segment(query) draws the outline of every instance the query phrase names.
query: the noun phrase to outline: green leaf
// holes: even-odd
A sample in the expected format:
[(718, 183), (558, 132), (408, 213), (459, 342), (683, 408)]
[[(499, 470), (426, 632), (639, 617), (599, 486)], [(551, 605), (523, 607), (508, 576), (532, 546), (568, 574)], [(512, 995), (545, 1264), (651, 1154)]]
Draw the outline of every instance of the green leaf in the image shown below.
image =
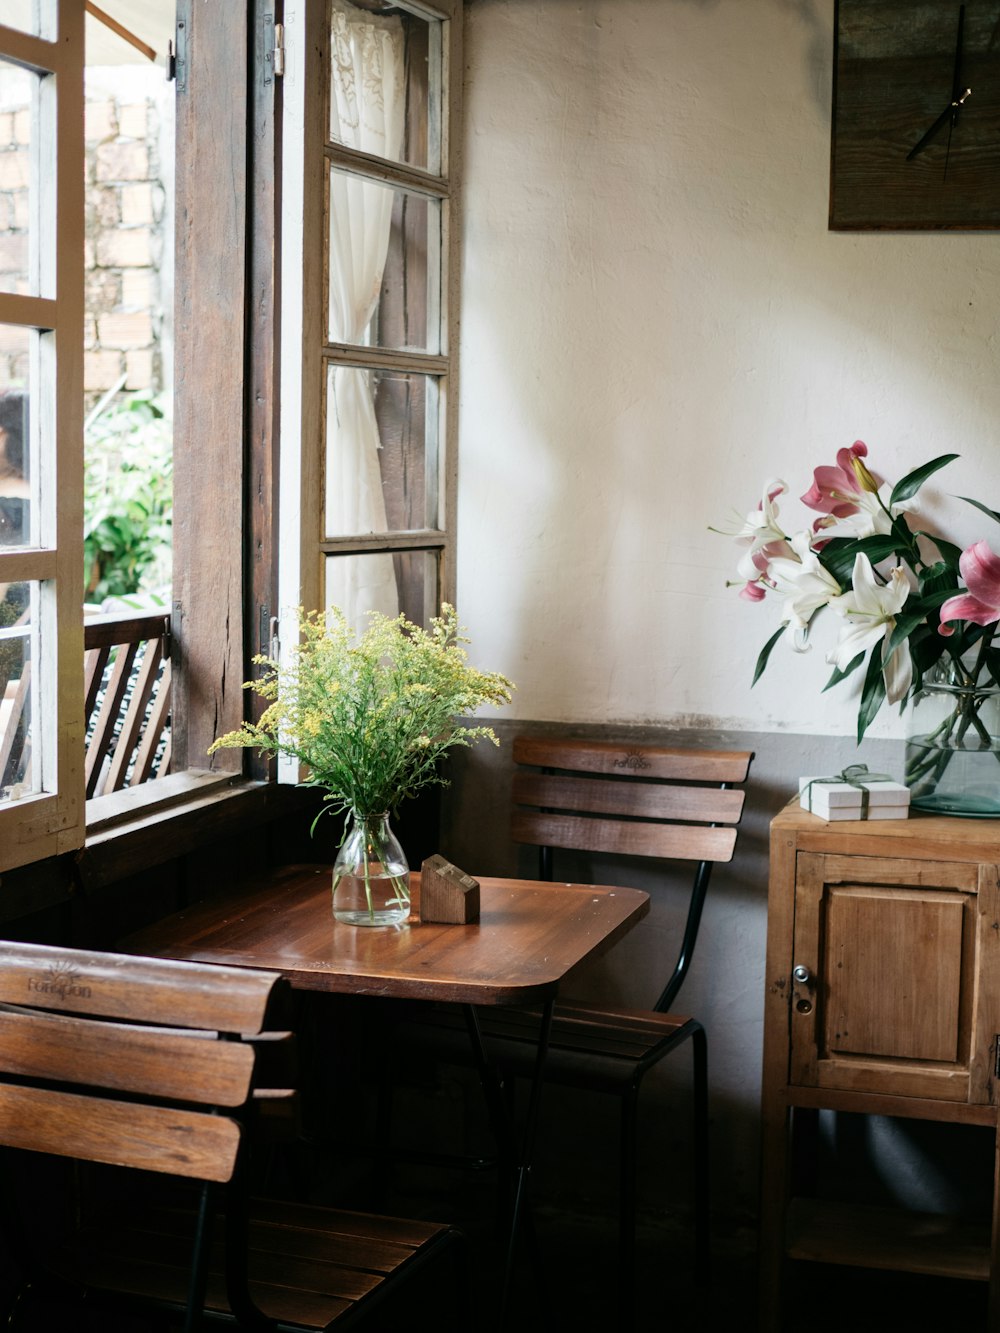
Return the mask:
[(943, 562), (939, 562), (933, 565), (925, 567), (918, 575), (918, 598), (939, 594), (952, 595), (958, 590), (958, 580), (957, 571)]
[(906, 602), (907, 614), (918, 614), (922, 617), (937, 609), (954, 594), (956, 584), (944, 587), (932, 588), (910, 597)]
[(999, 523), (1000, 523), (1000, 513), (989, 508), (984, 504), (969, 497), (957, 497), (962, 499)]
[(846, 669), (842, 671), (838, 668), (835, 669), (826, 685), (822, 688), (824, 693), (854, 672), (864, 659), (864, 654), (860, 653), (850, 663)]
[(949, 568), (957, 569), (959, 559), (962, 553), (961, 548), (946, 540), (936, 535), (921, 531), (916, 531), (913, 536), (923, 537), (932, 543), (937, 549), (941, 557), (941, 564)]
[(785, 631), (786, 626), (782, 625), (771, 637), (764, 646), (757, 659), (752, 681), (752, 686), (756, 684), (766, 668), (771, 651)]
[(862, 741), (865, 733), (885, 698), (885, 686), (882, 668), (882, 644), (877, 644), (871, 652), (859, 708), (857, 738), (859, 745)]
[(865, 554), (873, 565), (892, 555), (906, 555), (909, 549), (892, 536), (879, 534), (860, 539), (831, 539), (818, 554), (821, 563), (838, 581), (843, 588), (851, 585), (855, 559), (858, 554)]
[(900, 480), (893, 489), (890, 498), (890, 507), (909, 499), (917, 493), (924, 482), (935, 472), (957, 458), (958, 454), (953, 453), (943, 455), (923, 465)]
[(914, 632), (924, 621), (924, 611), (916, 610), (903, 614), (897, 615), (895, 625), (885, 650), (887, 657)]

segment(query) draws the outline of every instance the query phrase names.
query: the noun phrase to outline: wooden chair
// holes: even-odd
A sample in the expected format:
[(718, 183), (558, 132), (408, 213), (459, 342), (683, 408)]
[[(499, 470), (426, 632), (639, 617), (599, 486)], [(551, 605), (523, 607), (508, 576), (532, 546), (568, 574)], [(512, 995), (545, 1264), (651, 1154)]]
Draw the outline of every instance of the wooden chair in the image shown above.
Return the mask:
[[(685, 926), (676, 959), (657, 999), (648, 1010), (580, 1003), (557, 1003), (545, 1068), (545, 1081), (619, 1096), (621, 1103), (620, 1172), (620, 1318), (623, 1329), (633, 1323), (638, 1096), (643, 1077), (655, 1064), (689, 1040), (693, 1051), (694, 1168), (697, 1270), (706, 1278), (709, 1260), (707, 1041), (700, 1021), (670, 1012), (691, 963), (713, 865), (732, 860), (745, 794), (730, 785), (745, 782), (753, 757), (751, 753), (612, 744), (521, 736), (514, 741), (512, 836), (514, 841), (539, 847), (540, 878), (552, 879), (554, 848), (618, 854), (693, 864)], [(506, 1078), (532, 1075), (537, 1047), (538, 1013), (500, 1009), (480, 1012), (480, 1023), (490, 1054)], [(435, 1013), (429, 1049), (442, 1058), (463, 1059), (463, 1033), (455, 1016)]]
[[(217, 1318), (248, 1330), (352, 1328), (434, 1258), (460, 1249), (460, 1238), (446, 1227), (247, 1198), (247, 1147), (269, 1110), (295, 1104), (286, 1080), (291, 1033), (275, 1030), (288, 984), (276, 973), (5, 942), (0, 959), (0, 1144), (22, 1152), (5, 1154), (9, 1171), (30, 1181), (53, 1161), (23, 1154), (49, 1154), (87, 1164), (79, 1170), (100, 1175), (107, 1208), (86, 1208), (65, 1235), (56, 1235), (53, 1201), (46, 1196), (38, 1237), (19, 1220), (9, 1236), (26, 1274), (8, 1326), (40, 1328), (34, 1312), (40, 1302), (86, 1297), (86, 1305), (183, 1311), (185, 1331)], [(195, 1184), (196, 1208), (179, 1209), (171, 1191), (162, 1199), (155, 1182)], [(140, 1171), (138, 1197), (130, 1206), (120, 1178)]]

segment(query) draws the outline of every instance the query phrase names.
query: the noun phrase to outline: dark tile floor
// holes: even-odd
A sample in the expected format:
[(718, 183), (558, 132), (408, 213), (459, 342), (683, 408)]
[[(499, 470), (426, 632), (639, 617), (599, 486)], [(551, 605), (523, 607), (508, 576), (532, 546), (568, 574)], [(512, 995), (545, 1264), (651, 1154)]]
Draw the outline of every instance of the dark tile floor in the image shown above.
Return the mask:
[[(985, 1284), (800, 1263), (788, 1266), (784, 1332), (791, 1333), (983, 1333), (987, 1328)], [(636, 1333), (755, 1333), (758, 1327), (756, 1308), (756, 1241), (752, 1228), (727, 1226), (717, 1221), (713, 1233), (713, 1278), (703, 1289), (694, 1283), (691, 1229), (667, 1220), (645, 1220), (637, 1237)], [(538, 1247), (545, 1270), (550, 1308), (543, 1304), (526, 1255), (522, 1250), (515, 1271), (507, 1328), (516, 1333), (614, 1333), (618, 1326), (615, 1287), (615, 1218), (589, 1216), (539, 1200), (533, 1209)], [(405, 1215), (442, 1215), (464, 1227), (470, 1240), (473, 1258), (475, 1333), (492, 1333), (500, 1327), (498, 1315), (504, 1251), (494, 1225), (491, 1182), (481, 1176), (456, 1182), (454, 1174), (434, 1176), (398, 1171), (387, 1205)]]

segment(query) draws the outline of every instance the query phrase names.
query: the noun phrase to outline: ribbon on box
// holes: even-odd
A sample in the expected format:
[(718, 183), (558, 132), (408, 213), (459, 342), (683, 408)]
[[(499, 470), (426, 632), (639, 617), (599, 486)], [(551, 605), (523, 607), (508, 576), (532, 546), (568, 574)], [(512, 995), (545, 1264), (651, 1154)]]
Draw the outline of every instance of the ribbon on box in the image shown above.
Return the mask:
[(826, 785), (845, 783), (861, 791), (861, 812), (859, 818), (864, 821), (868, 816), (870, 794), (865, 783), (892, 781), (892, 775), (882, 773), (870, 772), (866, 764), (858, 763), (847, 766), (841, 773), (828, 777), (812, 778), (799, 795), (806, 794), (808, 809), (812, 813), (812, 787), (817, 784)]

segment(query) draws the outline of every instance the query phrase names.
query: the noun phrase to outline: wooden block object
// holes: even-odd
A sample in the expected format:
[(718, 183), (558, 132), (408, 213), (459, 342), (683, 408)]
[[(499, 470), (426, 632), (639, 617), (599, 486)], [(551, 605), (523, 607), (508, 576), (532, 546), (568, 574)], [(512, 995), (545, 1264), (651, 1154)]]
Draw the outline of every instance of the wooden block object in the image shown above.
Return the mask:
[(455, 924), (466, 924), (478, 922), (480, 914), (480, 887), (479, 882), (449, 862), (438, 853), (422, 862), (420, 890), (420, 919), (424, 922)]

